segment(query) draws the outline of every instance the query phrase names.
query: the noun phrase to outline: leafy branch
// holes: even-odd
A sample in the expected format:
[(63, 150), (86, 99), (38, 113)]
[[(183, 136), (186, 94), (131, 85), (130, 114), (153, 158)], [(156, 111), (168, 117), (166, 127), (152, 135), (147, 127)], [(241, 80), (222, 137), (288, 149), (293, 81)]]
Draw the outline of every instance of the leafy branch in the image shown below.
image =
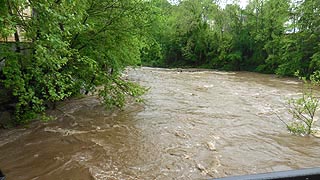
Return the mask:
[(282, 122), (286, 124), (288, 130), (293, 133), (296, 134), (309, 135), (313, 133), (314, 131), (315, 122), (317, 121), (316, 114), (317, 112), (320, 108), (320, 99), (319, 97), (315, 95), (314, 88), (319, 85), (320, 85), (316, 80), (318, 75), (318, 72), (316, 72), (310, 77), (310, 81), (307, 81), (306, 78), (301, 78), (304, 82), (304, 87), (302, 96), (296, 99), (293, 98), (288, 101), (289, 109), (289, 111), (292, 116), (292, 120), (290, 123), (286, 123), (278, 117)]

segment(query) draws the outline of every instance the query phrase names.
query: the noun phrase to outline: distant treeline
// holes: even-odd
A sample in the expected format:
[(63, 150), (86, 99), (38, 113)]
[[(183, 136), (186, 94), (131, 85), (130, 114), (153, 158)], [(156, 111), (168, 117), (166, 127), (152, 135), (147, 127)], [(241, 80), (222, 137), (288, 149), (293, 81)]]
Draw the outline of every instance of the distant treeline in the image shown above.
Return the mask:
[(169, 66), (202, 67), (229, 70), (244, 70), (261, 72), (266, 73), (275, 73), (281, 75), (292, 75), (298, 70), (303, 76), (307, 76), (320, 68), (320, 0), (251, 0), (244, 10), (238, 4), (229, 4), (224, 8), (220, 7), (216, 1), (208, 0), (184, 0), (172, 5), (165, 0), (153, 0), (155, 18), (153, 22), (152, 42), (149, 46), (144, 48), (142, 59), (145, 65), (156, 66)]

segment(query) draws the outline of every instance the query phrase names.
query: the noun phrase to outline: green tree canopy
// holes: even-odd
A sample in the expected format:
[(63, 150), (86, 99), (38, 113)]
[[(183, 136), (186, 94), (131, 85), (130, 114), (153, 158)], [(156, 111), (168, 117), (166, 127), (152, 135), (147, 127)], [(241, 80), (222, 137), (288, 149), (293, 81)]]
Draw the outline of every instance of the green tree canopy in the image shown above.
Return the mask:
[[(116, 1), (110, 0), (28, 0), (21, 0), (7, 1), (1, 0), (0, 37), (6, 38), (14, 33), (15, 41), (11, 43), (3, 42), (0, 47), (1, 71), (0, 70), (1, 87), (7, 90), (16, 104), (15, 113), (18, 121), (23, 121), (34, 118), (36, 114), (45, 110), (46, 106), (83, 92), (92, 92), (99, 86), (105, 87), (99, 93), (107, 105), (120, 107), (124, 105), (126, 95), (138, 96), (143, 92), (137, 85), (121, 79), (121, 72), (127, 65), (137, 65), (140, 61), (140, 51), (143, 46), (147, 30), (149, 7), (148, 2), (141, 0), (120, 0)], [(28, 7), (33, 14), (29, 16), (22, 15)]]
[[(164, 14), (166, 21), (157, 22), (159, 26), (165, 24), (166, 29), (162, 30), (162, 34), (154, 34), (157, 46), (162, 52), (161, 60), (152, 64), (167, 66), (181, 66), (204, 67), (229, 70), (247, 70), (268, 73), (276, 73), (280, 75), (288, 75), (292, 76), (298, 70), (307, 76), (320, 69), (319, 24), (320, 20), (319, 7), (320, 2), (316, 0), (285, 0), (281, 1), (277, 0), (250, 0), (248, 4), (243, 10), (237, 3), (227, 5), (222, 7), (220, 1), (196, 0), (184, 0), (174, 4), (163, 6), (157, 1), (151, 1), (153, 5), (159, 8)], [(143, 62), (148, 61), (144, 57)]]

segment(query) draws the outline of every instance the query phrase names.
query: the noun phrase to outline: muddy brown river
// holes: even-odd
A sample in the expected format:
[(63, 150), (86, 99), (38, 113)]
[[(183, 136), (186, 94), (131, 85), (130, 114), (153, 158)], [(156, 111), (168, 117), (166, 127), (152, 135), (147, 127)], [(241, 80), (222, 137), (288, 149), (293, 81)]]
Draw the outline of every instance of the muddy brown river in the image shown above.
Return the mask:
[(278, 78), (274, 76), (245, 72), (230, 72), (187, 70), (176, 70), (149, 68), (127, 69), (127, 77), (151, 89), (144, 96), (145, 104), (130, 103), (122, 110), (106, 111), (97, 98), (93, 96), (71, 100), (59, 105), (57, 110), (49, 113), (57, 117), (56, 121), (32, 123), (29, 127), (7, 130), (0, 130), (0, 168), (6, 175), (8, 180), (82, 180), (93, 179), (100, 180), (109, 179), (113, 180), (168, 179), (206, 179), (229, 176), (297, 169), (320, 166), (320, 139), (312, 136), (308, 137), (295, 136), (288, 133), (285, 127), (275, 114), (287, 121), (291, 118), (287, 111), (285, 104), (288, 98), (295, 96), (301, 91), (301, 84), (293, 79)]

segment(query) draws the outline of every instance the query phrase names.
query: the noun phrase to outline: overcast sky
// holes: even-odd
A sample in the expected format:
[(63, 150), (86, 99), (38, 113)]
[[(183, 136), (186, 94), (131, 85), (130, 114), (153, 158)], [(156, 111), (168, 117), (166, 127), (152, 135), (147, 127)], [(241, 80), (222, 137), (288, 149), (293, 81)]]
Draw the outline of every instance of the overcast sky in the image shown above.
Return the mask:
[[(244, 9), (248, 3), (249, 0), (239, 0), (240, 7)], [(234, 0), (224, 0), (221, 2), (223, 2), (221, 6), (223, 7), (227, 4), (232, 4)]]
[[(235, 1), (239, 1), (240, 7), (244, 9), (248, 3), (249, 0), (237, 0)], [(221, 0), (221, 6), (224, 8), (226, 4), (231, 4), (236, 0)], [(177, 0), (168, 0), (169, 2), (173, 4), (177, 3)]]

